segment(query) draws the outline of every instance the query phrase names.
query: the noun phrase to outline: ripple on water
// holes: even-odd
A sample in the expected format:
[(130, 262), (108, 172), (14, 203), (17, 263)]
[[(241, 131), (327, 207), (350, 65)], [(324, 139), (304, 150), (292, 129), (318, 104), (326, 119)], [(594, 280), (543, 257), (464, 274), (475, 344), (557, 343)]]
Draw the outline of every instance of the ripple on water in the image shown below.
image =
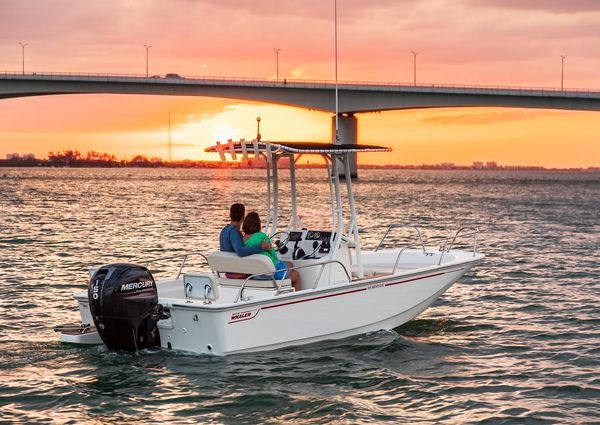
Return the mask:
[[(0, 238), (0, 244), (6, 244), (8, 245), (13, 244), (17, 245), (30, 244), (38, 242), (39, 241), (35, 239), (23, 238), (13, 237), (15, 238), (3, 239)], [(0, 245), (1, 248), (3, 246), (1, 245)]]
[[(376, 332), (351, 338), (274, 351), (218, 358), (157, 350), (128, 355), (110, 353), (100, 347), (81, 347), (57, 344), (52, 325), (77, 321), (77, 306), (72, 301), (72, 292), (86, 289), (87, 266), (119, 260), (134, 261), (176, 253), (217, 249), (217, 234), (226, 218), (228, 205), (240, 199), (264, 217), (264, 174), (259, 170), (4, 169), (0, 171), (0, 209), (3, 221), (0, 233), (0, 416), (4, 422), (136, 423), (285, 423), (590, 423), (599, 422), (600, 367), (598, 233), (597, 213), (600, 209), (600, 173), (506, 172), (469, 172), (364, 170), (355, 188), (361, 224), (368, 223), (361, 239), (375, 247), (391, 222), (417, 223), (424, 228), (424, 237), (446, 236), (465, 223), (482, 229), (480, 247), (488, 258), (420, 316), (393, 331)], [(300, 212), (307, 225), (326, 227), (330, 213), (323, 207), (330, 194), (322, 170), (298, 170)], [(160, 263), (153, 272), (172, 273), (178, 266)], [(290, 191), (284, 183), (282, 197)]]

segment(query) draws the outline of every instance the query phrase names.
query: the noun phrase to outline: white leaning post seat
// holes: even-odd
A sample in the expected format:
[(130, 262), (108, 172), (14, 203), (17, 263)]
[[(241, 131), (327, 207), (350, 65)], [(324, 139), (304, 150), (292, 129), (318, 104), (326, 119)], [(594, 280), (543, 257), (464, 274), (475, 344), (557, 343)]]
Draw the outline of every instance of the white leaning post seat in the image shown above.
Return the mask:
[[(265, 255), (259, 254), (255, 254), (244, 257), (240, 257), (234, 253), (217, 251), (212, 253), (208, 257), (208, 263), (212, 270), (218, 274), (219, 278), (219, 284), (225, 286), (241, 286), (246, 279), (230, 279), (225, 276), (225, 272), (232, 273), (236, 273), (249, 275), (260, 274), (271, 276), (276, 270), (274, 265), (270, 258)], [(272, 280), (259, 280), (249, 279), (244, 287), (247, 288), (270, 289), (276, 289)], [(282, 290), (291, 288), (291, 280), (287, 278), (282, 281), (277, 279), (277, 284), (280, 285)]]

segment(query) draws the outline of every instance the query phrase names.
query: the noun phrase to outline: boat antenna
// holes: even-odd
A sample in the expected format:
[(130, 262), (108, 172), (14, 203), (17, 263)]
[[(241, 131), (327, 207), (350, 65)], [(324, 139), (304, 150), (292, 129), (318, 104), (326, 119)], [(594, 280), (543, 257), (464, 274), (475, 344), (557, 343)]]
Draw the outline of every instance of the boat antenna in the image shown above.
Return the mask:
[(338, 51), (337, 16), (337, 0), (334, 0), (334, 28), (335, 26), (334, 34), (335, 56), (335, 137), (334, 144), (339, 144), (338, 123), (338, 62)]
[(171, 112), (169, 108), (168, 115), (168, 122), (169, 126), (168, 127), (169, 131), (168, 136), (168, 146), (169, 162), (172, 162), (172, 147), (171, 128)]
[(261, 139), (260, 128), (260, 124), (261, 118), (259, 117), (256, 118), (257, 124), (257, 134), (256, 138), (259, 143)]

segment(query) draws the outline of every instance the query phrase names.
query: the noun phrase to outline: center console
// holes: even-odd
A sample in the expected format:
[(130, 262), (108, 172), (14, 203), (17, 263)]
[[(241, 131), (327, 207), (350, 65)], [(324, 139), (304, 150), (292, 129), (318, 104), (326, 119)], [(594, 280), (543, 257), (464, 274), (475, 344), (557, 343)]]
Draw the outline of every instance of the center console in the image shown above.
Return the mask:
[[(281, 239), (286, 244), (279, 251), (280, 260), (291, 262), (297, 269), (300, 275), (300, 284), (302, 289), (331, 285), (337, 283), (343, 283), (348, 281), (348, 274), (351, 274), (351, 260), (347, 242), (342, 240), (334, 262), (332, 259), (333, 245), (336, 234), (335, 232), (304, 229), (289, 231), (288, 233), (282, 232)], [(284, 241), (288, 234), (287, 242)]]
[(304, 229), (289, 232), (289, 237), (285, 246), (279, 251), (280, 257), (284, 260), (300, 260), (319, 259), (328, 255), (331, 250), (331, 246), (335, 233), (328, 231), (319, 231)]

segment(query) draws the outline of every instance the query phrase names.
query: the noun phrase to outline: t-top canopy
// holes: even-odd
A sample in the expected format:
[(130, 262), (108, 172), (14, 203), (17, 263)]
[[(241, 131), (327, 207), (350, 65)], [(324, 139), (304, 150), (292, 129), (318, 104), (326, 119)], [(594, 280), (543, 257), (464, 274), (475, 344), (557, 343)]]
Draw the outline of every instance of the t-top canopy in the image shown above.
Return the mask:
[(230, 141), (222, 145), (219, 141), (215, 146), (208, 147), (204, 150), (207, 152), (228, 153), (255, 153), (267, 151), (267, 145), (271, 146), (271, 152), (278, 152), (286, 154), (338, 154), (349, 153), (372, 152), (391, 152), (391, 148), (379, 146), (353, 144), (345, 145), (336, 145), (329, 143), (307, 142), (289, 142), (267, 141), (249, 141), (242, 140), (234, 142)]

